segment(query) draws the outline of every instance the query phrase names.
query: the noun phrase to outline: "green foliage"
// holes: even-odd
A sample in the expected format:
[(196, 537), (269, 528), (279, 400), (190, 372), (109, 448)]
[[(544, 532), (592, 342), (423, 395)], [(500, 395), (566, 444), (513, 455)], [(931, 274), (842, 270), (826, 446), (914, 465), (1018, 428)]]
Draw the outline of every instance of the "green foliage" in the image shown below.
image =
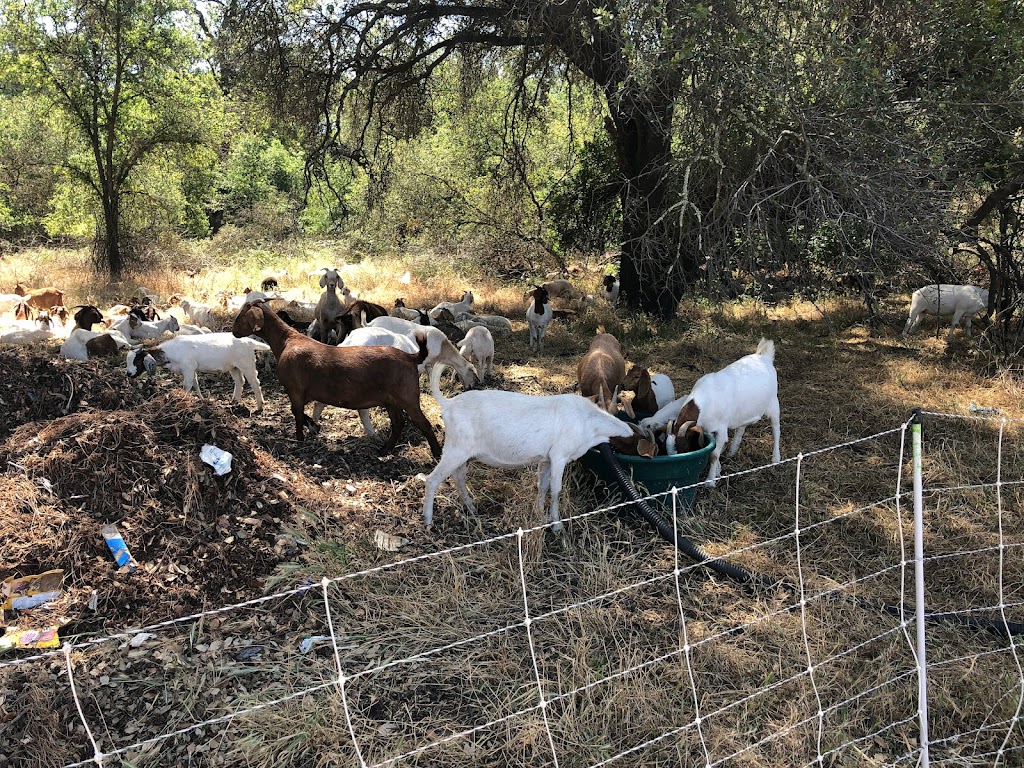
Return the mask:
[(619, 202), (620, 185), (613, 148), (607, 134), (599, 133), (583, 144), (577, 165), (565, 184), (556, 189), (551, 199), (550, 216), (560, 248), (564, 251), (576, 250), (584, 253), (599, 254), (616, 241), (621, 230), (621, 212)]

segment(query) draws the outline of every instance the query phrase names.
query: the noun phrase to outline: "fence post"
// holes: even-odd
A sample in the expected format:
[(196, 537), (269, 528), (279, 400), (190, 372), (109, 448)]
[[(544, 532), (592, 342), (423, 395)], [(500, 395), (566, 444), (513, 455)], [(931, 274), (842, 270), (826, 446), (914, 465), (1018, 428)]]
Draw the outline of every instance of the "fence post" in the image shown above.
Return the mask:
[(918, 677), (918, 701), (920, 729), (921, 758), (918, 764), (922, 768), (929, 768), (929, 752), (925, 620), (923, 521), (922, 433), (922, 422), (920, 409), (915, 409), (911, 420), (912, 428), (914, 527), (917, 651)]

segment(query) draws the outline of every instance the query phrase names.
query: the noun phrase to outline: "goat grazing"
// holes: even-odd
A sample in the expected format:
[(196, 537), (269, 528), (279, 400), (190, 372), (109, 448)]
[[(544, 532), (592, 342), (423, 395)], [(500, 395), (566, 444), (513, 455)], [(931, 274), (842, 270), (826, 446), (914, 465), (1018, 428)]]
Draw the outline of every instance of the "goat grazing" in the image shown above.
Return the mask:
[(424, 520), (428, 527), (432, 526), (433, 502), (437, 489), (444, 480), (453, 475), (465, 508), (471, 514), (477, 512), (465, 484), (468, 462), (476, 460), (493, 467), (513, 468), (539, 465), (539, 483), (537, 505), (543, 512), (546, 498), (550, 491), (550, 516), (553, 532), (563, 529), (557, 506), (566, 464), (583, 455), (590, 448), (614, 437), (629, 437), (634, 433), (628, 424), (605, 412), (589, 401), (574, 394), (539, 396), (495, 390), (468, 391), (450, 399), (444, 397), (439, 386), (443, 365), (433, 368), (430, 379), (431, 390), (440, 405), (446, 432), (444, 451), (437, 465), (427, 478), (424, 502)]
[[(440, 363), (444, 363), (456, 370), (464, 387), (469, 388), (474, 386), (481, 380), (477, 369), (462, 356), (440, 328), (429, 326), (423, 326), (387, 315), (373, 319), (363, 330), (386, 331), (413, 339), (418, 335), (425, 335), (428, 342), (428, 354), (424, 363), (428, 368)], [(357, 345), (347, 343), (343, 346)]]
[(529, 328), (529, 345), (531, 349), (537, 349), (538, 353), (543, 354), (543, 339), (546, 329), (552, 318), (553, 313), (548, 294), (546, 289), (541, 286), (533, 290), (533, 298), (527, 311), (527, 321)]
[(234, 320), (232, 332), (237, 338), (256, 334), (266, 341), (277, 359), (279, 380), (288, 395), (296, 426), (296, 438), (302, 442), (304, 426), (310, 420), (303, 410), (308, 402), (358, 410), (379, 407), (386, 407), (391, 423), (391, 434), (381, 452), (387, 453), (393, 450), (402, 431), (406, 413), (426, 438), (435, 457), (440, 456), (440, 445), (429, 422), (420, 409), (419, 375), (417, 367), (428, 355), (426, 334), (417, 335), (418, 354), (411, 355), (389, 346), (357, 347), (332, 347), (312, 340), (289, 327), (267, 305), (256, 303), (242, 309)]
[(598, 404), (602, 409), (613, 415), (617, 412), (619, 403), (619, 394), (626, 371), (625, 361), (618, 340), (612, 335), (604, 332), (600, 327), (588, 350), (577, 366), (577, 377), (580, 388), (580, 394)]
[(240, 402), (244, 379), (253, 390), (258, 410), (263, 410), (264, 402), (255, 363), (255, 351), (270, 351), (267, 345), (254, 339), (236, 338), (229, 333), (212, 333), (192, 336), (179, 336), (152, 347), (129, 351), (126, 360), (127, 374), (132, 378), (136, 377), (144, 370), (154, 376), (159, 365), (183, 376), (184, 390), (189, 391), (194, 386), (202, 397), (196, 374), (200, 372), (228, 372), (234, 381), (233, 402)]
[(658, 410), (654, 415), (641, 421), (640, 427), (655, 427), (673, 419), (678, 423), (693, 422), (715, 437), (716, 444), (706, 483), (714, 487), (721, 472), (720, 456), (729, 440), (728, 429), (735, 430), (729, 457), (736, 455), (746, 427), (757, 422), (766, 415), (770, 418), (773, 435), (773, 464), (780, 461), (780, 415), (777, 374), (774, 364), (774, 342), (762, 338), (756, 352), (739, 359), (719, 371), (707, 374), (698, 379), (690, 393)]
[(988, 289), (973, 285), (931, 284), (916, 290), (912, 295), (909, 316), (902, 334), (903, 338), (917, 328), (923, 315), (929, 315), (941, 317), (953, 316), (948, 339), (952, 341), (955, 329), (959, 324), (962, 318), (966, 317), (966, 336), (971, 339), (972, 317), (988, 310)]
[(619, 300), (620, 286), (618, 279), (613, 275), (605, 275), (602, 282), (602, 296), (607, 302), (613, 306), (617, 306)]
[(478, 326), (468, 330), (458, 349), (459, 353), (473, 364), (482, 380), (488, 379), (493, 373), (494, 345), (493, 338), (489, 330), (484, 326)]

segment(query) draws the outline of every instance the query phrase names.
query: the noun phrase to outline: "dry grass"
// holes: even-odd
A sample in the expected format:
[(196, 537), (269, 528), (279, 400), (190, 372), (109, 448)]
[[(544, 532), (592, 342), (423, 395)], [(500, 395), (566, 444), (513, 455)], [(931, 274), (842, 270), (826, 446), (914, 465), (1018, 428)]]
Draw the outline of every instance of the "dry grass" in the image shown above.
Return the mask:
[[(871, 605), (900, 602), (905, 582), (899, 563), (911, 550), (910, 506), (890, 501), (907, 458), (900, 464), (900, 435), (892, 434), (804, 458), (800, 465), (800, 539), (794, 537), (796, 462), (732, 478), (700, 494), (695, 515), (681, 522), (686, 533), (704, 547), (760, 572), (794, 583), (801, 571), (809, 600), (803, 615), (792, 591), (743, 588), (685, 564), (676, 584), (674, 551), (631, 517), (594, 514), (593, 480), (577, 469), (568, 478), (563, 517), (572, 518), (562, 536), (527, 532), (522, 547), (505, 533), (534, 523), (535, 472), (471, 469), (469, 482), (481, 514), (468, 517), (449, 484), (439, 492), (432, 534), (420, 526), (422, 487), (408, 478), (432, 465), (423, 441), (401, 447), (400, 457), (370, 465), (352, 460), (372, 450), (349, 414), (332, 411), (320, 443), (350, 466), (344, 474), (276, 441), (269, 449), (301, 483), (326, 488), (294, 520), (311, 546), (273, 579), (275, 589), (312, 582), (308, 593), (163, 632), (140, 649), (105, 646), (74, 654), (87, 714), (108, 749), (322, 685), (322, 689), (220, 725), (200, 729), (127, 755), (132, 765), (321, 766), (358, 763), (335, 679), (338, 671), (330, 642), (300, 655), (301, 639), (330, 633), (318, 580), (459, 546), (465, 548), (338, 581), (328, 590), (354, 737), (368, 765), (441, 741), (401, 764), (444, 766), (553, 765), (552, 744), (560, 766), (588, 766), (627, 751), (614, 766), (704, 766), (705, 754), (727, 766), (801, 766), (817, 758), (821, 704), (821, 748), (828, 766), (890, 765), (916, 749), (914, 653), (897, 618)], [(496, 387), (536, 393), (570, 391), (576, 362), (599, 324), (620, 336), (630, 359), (672, 376), (681, 395), (698, 376), (753, 350), (761, 334), (777, 340), (784, 458), (897, 428), (916, 407), (964, 414), (973, 402), (1020, 418), (1019, 379), (1011, 369), (989, 377), (975, 346), (958, 335), (952, 348), (928, 336), (899, 341), (904, 304), (885, 307), (886, 329), (871, 337), (856, 304), (840, 300), (824, 303), (828, 321), (809, 303), (770, 309), (753, 301), (723, 306), (687, 305), (669, 325), (599, 306), (549, 330), (544, 357), (527, 348), (520, 287), (489, 283), (425, 256), (405, 262), (363, 263), (344, 267), (345, 281), (372, 300), (427, 306), (472, 287), (479, 307), (511, 316), (517, 332), (497, 341)], [(1000, 517), (994, 488), (936, 489), (996, 481), (998, 424), (927, 419), (925, 428), (926, 552), (947, 555), (928, 562), (928, 608), (995, 615), (1001, 599), (1018, 622), (1024, 612), (1022, 485), (1003, 485)], [(948, 624), (929, 627), (933, 741), (983, 727), (979, 734), (934, 745), (932, 755), (965, 766), (999, 746), (1020, 700), (1021, 681), (1006, 639)], [(0, 696), (34, 712), (53, 696), (67, 717), (32, 730), (29, 745), (12, 764), (50, 766), (91, 756), (67, 700), (58, 663), (0, 678)], [(263, 267), (242, 258), (197, 278), (202, 290), (239, 289)], [(771, 458), (769, 429), (753, 426), (725, 473), (755, 468)], [(329, 249), (307, 248), (266, 262), (301, 275), (333, 258)], [(1003, 434), (1003, 482), (1022, 480), (1021, 430), (1013, 424)], [(377, 526), (412, 540), (398, 555), (377, 550), (371, 542)], [(180, 292), (184, 282), (170, 271), (146, 276), (146, 286), (161, 293)], [(534, 654), (549, 706), (539, 711)], [(425, 397), (427, 417), (439, 423), (437, 405)], [(524, 628), (522, 569), (531, 624)], [(355, 504), (367, 512), (361, 523), (348, 513)], [(253, 659), (238, 649), (257, 645), (263, 650)], [(999, 573), (1000, 524), (1006, 555)], [(806, 673), (809, 652), (814, 665), (814, 685)], [(1021, 765), (1019, 747), (1004, 764)]]

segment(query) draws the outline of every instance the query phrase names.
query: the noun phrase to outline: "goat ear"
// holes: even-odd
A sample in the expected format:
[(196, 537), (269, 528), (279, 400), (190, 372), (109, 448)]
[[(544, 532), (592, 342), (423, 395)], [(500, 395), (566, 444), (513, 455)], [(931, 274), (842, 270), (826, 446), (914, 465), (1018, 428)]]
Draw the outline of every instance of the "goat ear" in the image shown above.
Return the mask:
[(140, 321), (137, 316), (133, 315), (129, 315), (129, 327), (134, 329), (138, 327)]
[(326, 287), (327, 283), (327, 279), (326, 272), (320, 277), (319, 283), (320, 287)]
[(637, 450), (638, 455), (648, 458), (653, 458), (657, 453), (657, 447), (655, 443), (646, 439), (642, 439), (638, 441)]
[(143, 366), (147, 373), (151, 375), (155, 375), (157, 368), (155, 359), (149, 353), (144, 353), (143, 358)]
[(253, 306), (250, 311), (253, 317), (253, 333), (254, 333), (262, 329), (264, 324), (264, 313), (262, 308)]
[(623, 408), (627, 415), (631, 419), (635, 419), (636, 417), (635, 411), (632, 404), (632, 399), (628, 400), (622, 398), (620, 393), (618, 396), (618, 398), (621, 403)]

